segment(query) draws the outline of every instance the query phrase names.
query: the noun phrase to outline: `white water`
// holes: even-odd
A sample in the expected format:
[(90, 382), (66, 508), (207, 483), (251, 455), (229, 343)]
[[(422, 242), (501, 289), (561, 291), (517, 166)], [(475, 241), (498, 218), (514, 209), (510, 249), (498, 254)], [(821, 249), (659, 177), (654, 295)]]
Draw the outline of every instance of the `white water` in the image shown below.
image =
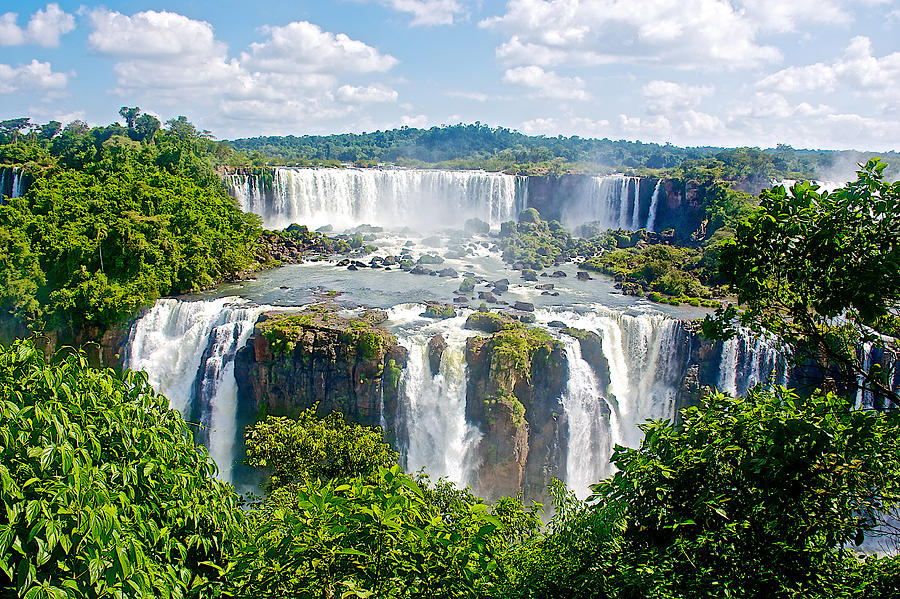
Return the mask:
[[(475, 333), (462, 328), (467, 315), (434, 322), (420, 317), (425, 307), (418, 304), (405, 304), (389, 310), (389, 322), (395, 326), (398, 340), (409, 352), (407, 366), (401, 378), (402, 417), (405, 423), (407, 443), (404, 449), (407, 470), (413, 473), (424, 467), (435, 479), (443, 476), (460, 486), (471, 485), (478, 467), (475, 457), (475, 450), (481, 438), (481, 432), (466, 420), (466, 376), (465, 349), (466, 339)], [(447, 343), (441, 359), (439, 373), (432, 374), (428, 356), (428, 342), (435, 334), (441, 334)]]
[(582, 356), (579, 340), (564, 336), (563, 341), (569, 369), (569, 376), (562, 402), (568, 420), (568, 451), (566, 471), (566, 484), (582, 499), (589, 495), (589, 486), (614, 473), (614, 467), (608, 460), (616, 443), (613, 439), (613, 430), (619, 428), (610, 423), (616, 417), (605, 397), (605, 390), (601, 390), (594, 370)]
[(267, 228), (283, 228), (294, 222), (305, 224), (311, 228), (329, 224), (338, 229), (350, 228), (363, 223), (388, 227), (411, 227), (420, 231), (449, 227), (461, 227), (467, 219), (477, 217), (496, 227), (506, 220), (514, 220), (526, 203), (526, 178), (482, 171), (450, 171), (415, 169), (295, 168), (276, 168), (271, 192), (267, 194), (261, 189), (256, 176), (231, 176), (225, 181), (232, 193), (245, 208), (261, 216)]
[[(5, 167), (0, 169), (0, 201), (1, 203), (4, 195), (9, 199), (21, 197), (24, 191), (24, 177), (22, 171), (17, 167)], [(8, 188), (9, 193), (5, 193)]]
[(125, 361), (127, 368), (146, 371), (152, 387), (169, 398), (171, 408), (179, 410), (186, 419), (198, 418), (201, 426), (200, 438), (208, 440), (209, 453), (219, 467), (219, 478), (231, 481), (237, 435), (236, 423), (237, 387), (234, 377), (234, 354), (246, 344), (259, 315), (267, 307), (251, 305), (237, 298), (222, 298), (217, 300), (189, 302), (161, 298), (132, 328)]
[[(627, 315), (596, 306), (590, 313), (581, 314), (571, 311), (540, 310), (535, 314), (540, 323), (558, 320), (571, 327), (594, 332), (601, 337), (603, 353), (608, 362), (610, 383), (608, 389), (598, 389), (595, 376), (585, 370), (586, 363), (571, 342), (566, 342), (566, 350), (569, 361), (569, 378), (564, 405), (568, 417), (570, 445), (567, 460), (567, 475), (575, 478), (567, 482), (581, 498), (587, 495), (587, 487), (613, 471), (609, 459), (615, 445), (638, 447), (643, 436), (637, 425), (652, 419), (674, 420), (675, 397), (679, 388), (686, 358), (680, 351), (682, 330), (680, 321), (656, 314)], [(610, 411), (604, 422), (597, 422), (597, 415), (604, 412), (604, 402)]]
[(736, 335), (723, 343), (719, 369), (718, 389), (735, 397), (745, 396), (751, 388), (761, 383), (768, 383), (776, 385), (785, 385), (787, 381), (788, 363), (773, 340), (754, 336), (743, 330)]
[[(593, 177), (579, 196), (574, 198), (562, 207), (562, 221), (568, 228), (573, 229), (585, 223), (598, 222), (604, 228), (634, 230), (642, 228), (650, 230), (655, 223), (659, 184), (657, 186), (649, 206), (642, 205), (641, 188), (642, 178), (616, 174), (614, 175)], [(645, 206), (647, 210), (646, 221), (642, 217)]]
[(226, 187), (232, 194), (238, 202), (241, 209), (245, 212), (250, 212), (256, 214), (263, 214), (266, 208), (264, 191), (260, 182), (260, 178), (256, 175), (232, 174), (225, 177), (225, 183)]
[(655, 232), (655, 224), (658, 206), (659, 193), (662, 183), (662, 179), (659, 179), (655, 187), (652, 196), (648, 216), (646, 231)]

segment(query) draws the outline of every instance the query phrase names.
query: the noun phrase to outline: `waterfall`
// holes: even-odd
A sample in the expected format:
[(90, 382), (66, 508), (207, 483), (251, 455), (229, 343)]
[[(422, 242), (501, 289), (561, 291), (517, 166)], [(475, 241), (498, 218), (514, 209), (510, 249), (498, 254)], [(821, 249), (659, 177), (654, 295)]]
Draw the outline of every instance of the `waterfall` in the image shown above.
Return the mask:
[[(466, 386), (467, 369), (465, 359), (466, 339), (474, 333), (462, 328), (466, 316), (425, 323), (408, 315), (410, 327), (398, 331), (398, 340), (408, 351), (408, 362), (400, 380), (401, 416), (405, 424), (406, 440), (400, 445), (408, 471), (415, 472), (424, 467), (430, 475), (436, 478), (444, 476), (457, 485), (464, 486), (472, 483), (478, 465), (475, 460), (475, 450), (481, 438), (479, 429), (466, 421)], [(441, 334), (447, 344), (441, 357), (439, 371), (432, 375), (428, 353), (428, 341), (436, 334)], [(398, 322), (407, 306), (403, 305), (390, 310), (391, 321)], [(420, 314), (425, 306), (417, 306), (413, 311)]]
[(0, 167), (0, 204), (5, 200), (23, 196), (25, 191), (25, 176), (21, 169), (17, 167)]
[(649, 209), (648, 218), (646, 227), (646, 231), (655, 232), (655, 224), (658, 205), (659, 194), (662, 183), (662, 179), (658, 180), (653, 192)]
[(294, 222), (305, 224), (312, 229), (329, 223), (339, 229), (365, 224), (393, 227), (409, 226), (425, 230), (446, 227), (461, 227), (468, 218), (479, 218), (497, 227), (505, 220), (514, 220), (525, 205), (527, 185), (526, 177), (479, 171), (450, 171), (415, 169), (295, 168), (275, 168), (271, 191), (267, 193), (259, 184), (258, 176), (232, 175), (226, 179), (226, 186), (244, 208), (260, 215), (268, 228), (282, 228)]
[(562, 221), (568, 228), (573, 229), (585, 223), (596, 222), (606, 229), (628, 229), (635, 230), (646, 227), (641, 218), (641, 177), (616, 174), (615, 175), (591, 177), (578, 194), (562, 208)]
[(633, 212), (631, 224), (631, 230), (638, 230), (640, 227), (639, 223), (640, 221), (640, 194), (641, 180), (639, 177), (635, 182), (635, 191), (633, 205)]
[(568, 361), (569, 381), (563, 402), (569, 424), (569, 445), (567, 461), (567, 475), (575, 478), (566, 482), (583, 497), (588, 485), (613, 472), (609, 459), (615, 445), (638, 447), (643, 437), (638, 425), (650, 419), (675, 419), (675, 400), (687, 361), (686, 334), (680, 321), (657, 314), (628, 315), (597, 306), (591, 312), (582, 314), (571, 311), (540, 310), (537, 314), (538, 321), (544, 323), (558, 319), (573, 328), (591, 331), (600, 336), (603, 354), (608, 363), (609, 386), (605, 389), (599, 388), (593, 372), (588, 372), (579, 346), (564, 340)]
[(733, 337), (723, 342), (719, 368), (719, 373), (717, 385), (720, 390), (735, 397), (745, 396), (749, 390), (757, 384), (769, 382), (779, 385), (787, 384), (788, 367), (787, 362), (773, 339), (754, 336), (748, 331), (742, 329)]
[(598, 380), (592, 368), (582, 356), (579, 340), (564, 336), (563, 341), (569, 369), (569, 374), (566, 390), (562, 398), (562, 404), (567, 416), (568, 428), (568, 450), (566, 472), (566, 485), (582, 499), (589, 495), (589, 486), (612, 474), (615, 467), (608, 461), (615, 443), (612, 437), (613, 427), (609, 419), (616, 417), (605, 397), (605, 390), (600, 389)]
[(262, 214), (265, 209), (265, 197), (264, 188), (258, 175), (236, 174), (228, 174), (224, 180), (226, 188), (233, 197), (237, 200), (239, 205), (243, 211), (258, 214)]
[(223, 298), (218, 300), (189, 302), (172, 299), (160, 299), (132, 328), (124, 362), (129, 369), (146, 371), (150, 385), (169, 399), (171, 407), (180, 411), (187, 420), (197, 422), (201, 428), (196, 438), (205, 444), (219, 468), (219, 477), (226, 482), (231, 480), (238, 432), (236, 424), (237, 386), (234, 377), (234, 355), (247, 343), (259, 314), (267, 307), (252, 305), (236, 298)]

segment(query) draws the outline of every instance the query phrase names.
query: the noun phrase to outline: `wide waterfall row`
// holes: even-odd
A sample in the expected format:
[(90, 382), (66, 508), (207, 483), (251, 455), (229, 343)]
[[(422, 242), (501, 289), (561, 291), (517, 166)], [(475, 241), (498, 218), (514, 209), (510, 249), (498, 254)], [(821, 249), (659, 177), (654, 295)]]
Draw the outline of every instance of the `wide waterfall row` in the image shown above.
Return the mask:
[(592, 177), (574, 198), (562, 207), (562, 221), (571, 228), (586, 223), (599, 223), (603, 229), (616, 229), (637, 230), (642, 228), (651, 231), (655, 230), (659, 197), (662, 181), (646, 180), (640, 177), (621, 175), (615, 175)]
[(169, 398), (171, 407), (179, 410), (187, 421), (198, 424), (198, 440), (208, 447), (211, 456), (219, 466), (220, 478), (231, 481), (239, 432), (237, 428), (237, 387), (234, 375), (234, 360), (236, 352), (246, 344), (263, 307), (248, 305), (236, 298), (224, 298), (212, 301), (183, 302), (175, 299), (161, 299), (132, 327), (125, 362), (128, 368), (147, 371), (150, 385)]
[(480, 218), (495, 227), (508, 220), (514, 220), (527, 203), (527, 187), (525, 177), (479, 171), (451, 171), (412, 169), (297, 168), (276, 168), (271, 186), (262, 184), (258, 175), (231, 175), (225, 179), (227, 187), (245, 210), (260, 215), (268, 228), (283, 228), (295, 222), (315, 228), (325, 224), (344, 229), (364, 224), (398, 228), (408, 226), (418, 230), (429, 230), (446, 227), (461, 227), (468, 218)]
[(20, 168), (14, 167), (0, 167), (0, 204), (5, 198), (12, 199), (24, 195), (25, 187), (25, 177), (24, 173)]
[[(629, 315), (597, 306), (584, 313), (559, 309), (537, 310), (538, 325), (556, 332), (548, 323), (562, 320), (567, 326), (596, 334), (602, 350), (586, 357), (580, 339), (560, 333), (568, 366), (568, 379), (560, 403), (568, 433), (564, 475), (570, 487), (583, 498), (590, 485), (614, 472), (609, 460), (615, 445), (638, 447), (643, 435), (637, 426), (650, 419), (674, 420), (684, 376), (697, 357), (692, 346), (698, 342), (681, 321), (658, 314)], [(126, 355), (127, 367), (148, 372), (150, 385), (168, 397), (173, 407), (198, 426), (198, 440), (208, 446), (224, 480), (231, 480), (235, 459), (239, 455), (238, 394), (234, 373), (236, 353), (248, 342), (258, 316), (270, 307), (252, 305), (235, 297), (204, 301), (159, 300), (132, 328)], [(407, 366), (401, 377), (399, 415), (395, 437), (404, 462), (410, 472), (424, 468), (435, 478), (443, 476), (458, 484), (475, 484), (478, 479), (477, 449), (483, 433), (466, 418), (467, 385), (466, 340), (477, 333), (463, 328), (465, 315), (435, 322), (420, 316), (424, 306), (411, 304), (391, 308), (387, 324), (408, 352)], [(784, 383), (787, 376), (784, 364), (772, 344), (743, 335), (718, 347), (710, 357), (713, 380), (705, 383), (739, 395), (758, 382)], [(428, 343), (438, 334), (443, 338), (443, 351), (437, 356)]]

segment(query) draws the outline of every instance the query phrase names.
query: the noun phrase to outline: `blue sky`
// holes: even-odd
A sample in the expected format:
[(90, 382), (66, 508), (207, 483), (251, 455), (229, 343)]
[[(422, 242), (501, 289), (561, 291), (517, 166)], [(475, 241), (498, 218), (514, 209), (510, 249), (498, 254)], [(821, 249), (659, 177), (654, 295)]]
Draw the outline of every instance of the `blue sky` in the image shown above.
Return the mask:
[(83, 119), (94, 125), (116, 121), (119, 106), (138, 106), (165, 119), (182, 114), (219, 137), (372, 131), (405, 125), (424, 126), (479, 121), (528, 133), (669, 142), (680, 145), (743, 145), (900, 150), (900, 0), (512, 0), (505, 2), (458, 0), (204, 1), (116, 1), (105, 3), (4, 1), (0, 10), (0, 118), (30, 116), (36, 121)]

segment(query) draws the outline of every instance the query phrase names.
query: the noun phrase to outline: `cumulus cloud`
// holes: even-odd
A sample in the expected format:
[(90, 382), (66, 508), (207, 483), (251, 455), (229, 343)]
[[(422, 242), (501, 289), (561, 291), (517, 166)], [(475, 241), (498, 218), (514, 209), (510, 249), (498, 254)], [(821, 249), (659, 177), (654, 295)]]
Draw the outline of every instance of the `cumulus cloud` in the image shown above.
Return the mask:
[(250, 70), (277, 72), (345, 72), (362, 73), (387, 71), (397, 64), (397, 60), (392, 56), (380, 53), (374, 48), (360, 41), (351, 39), (346, 34), (336, 34), (324, 31), (317, 25), (300, 20), (281, 27), (266, 27), (262, 30), (270, 36), (265, 42), (250, 44), (250, 51), (242, 54), (241, 63)]
[(353, 104), (396, 102), (399, 94), (394, 90), (382, 85), (359, 86), (343, 85), (337, 89), (337, 98), (342, 101)]
[(643, 85), (642, 94), (646, 99), (646, 105), (649, 112), (655, 114), (665, 114), (689, 109), (699, 105), (705, 97), (710, 96), (714, 91), (714, 86), (696, 86), (661, 80), (655, 80)]
[(116, 92), (142, 102), (148, 101), (181, 106), (186, 105), (214, 113), (212, 125), (224, 129), (236, 122), (256, 123), (257, 127), (275, 125), (281, 128), (307, 126), (345, 118), (365, 105), (397, 102), (398, 93), (383, 83), (367, 82), (361, 85), (343, 79), (385, 72), (397, 63), (396, 59), (344, 34), (328, 32), (313, 24), (301, 21), (262, 29), (264, 39), (251, 45), (236, 57), (230, 56), (228, 46), (217, 39), (212, 24), (167, 11), (146, 11), (129, 15), (98, 8), (88, 14), (94, 29), (88, 37), (89, 47), (98, 53), (115, 59)]
[(776, 48), (758, 43), (757, 36), (760, 27), (745, 16), (744, 11), (723, 0), (509, 0), (505, 14), (481, 21), (480, 26), (497, 30), (511, 36), (497, 50), (497, 55), (505, 64), (535, 64), (543, 66), (566, 64), (592, 65), (617, 62), (671, 65), (680, 68), (741, 68), (779, 61), (782, 55)]
[(820, 63), (786, 68), (764, 78), (757, 84), (757, 88), (785, 93), (814, 92), (830, 93), (838, 89), (848, 89), (859, 94), (879, 98), (897, 97), (900, 93), (900, 51), (879, 58), (872, 55), (872, 43), (868, 37), (858, 36), (851, 40), (842, 57), (830, 64)]
[(467, 13), (464, 7), (458, 0), (381, 0), (381, 3), (397, 11), (411, 14), (414, 19), (410, 22), (410, 26), (425, 26), (452, 25), (456, 18)]
[(59, 46), (61, 36), (71, 31), (75, 28), (74, 16), (65, 12), (55, 3), (50, 3), (44, 9), (40, 9), (33, 14), (25, 27), (18, 27), (18, 14), (10, 12), (0, 15), (0, 46), (12, 46), (28, 44), (35, 44), (46, 47), (55, 47)]
[(69, 74), (53, 71), (50, 63), (33, 60), (30, 64), (20, 65), (15, 67), (5, 64), (0, 64), (0, 94), (6, 94), (24, 91), (41, 92), (50, 92), (62, 90), (67, 85)]
[(563, 77), (552, 71), (546, 71), (539, 66), (532, 65), (518, 67), (506, 70), (503, 79), (504, 83), (524, 86), (534, 90), (534, 94), (538, 97), (553, 99), (587, 100), (590, 96), (584, 88), (584, 81), (578, 77)]

